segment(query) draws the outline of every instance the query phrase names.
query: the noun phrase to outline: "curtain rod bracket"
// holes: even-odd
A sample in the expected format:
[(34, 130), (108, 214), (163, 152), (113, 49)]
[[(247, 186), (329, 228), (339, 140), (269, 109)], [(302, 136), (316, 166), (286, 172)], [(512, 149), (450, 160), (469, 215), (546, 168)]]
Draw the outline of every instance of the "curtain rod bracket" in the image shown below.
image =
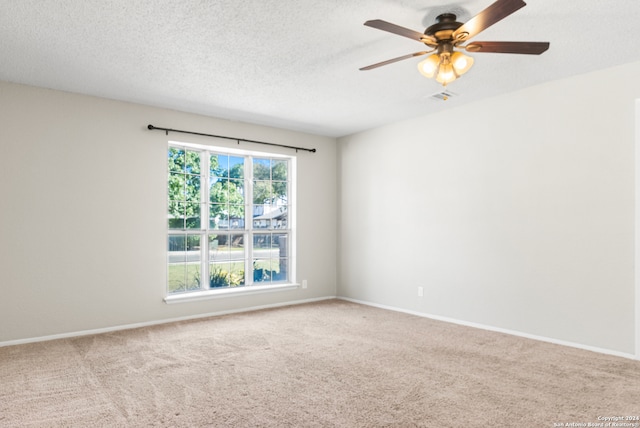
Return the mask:
[(251, 143), (260, 144), (286, 148), (296, 150), (296, 154), (299, 150), (308, 151), (306, 152), (316, 153), (317, 150), (315, 148), (311, 149), (300, 147), (279, 144), (247, 139), (241, 139), (235, 138), (212, 134), (201, 133), (197, 132), (180, 130), (167, 128), (157, 127), (151, 124), (147, 125), (147, 129), (152, 130), (163, 130), (168, 137), (169, 132), (173, 132), (189, 134), (194, 135), (203, 136), (226, 139), (231, 140), (235, 140), (239, 146), (241, 141)]

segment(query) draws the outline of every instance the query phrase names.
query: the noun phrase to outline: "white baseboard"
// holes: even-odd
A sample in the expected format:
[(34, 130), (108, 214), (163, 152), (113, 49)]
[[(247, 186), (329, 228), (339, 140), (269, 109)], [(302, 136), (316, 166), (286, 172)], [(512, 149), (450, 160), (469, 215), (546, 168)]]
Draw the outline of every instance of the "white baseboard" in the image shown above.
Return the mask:
[(190, 320), (239, 313), (303, 304), (326, 300), (335, 299), (335, 296), (322, 297), (257, 306), (209, 313), (147, 322), (115, 326), (111, 327), (81, 331), (45, 336), (23, 339), (13, 340), (0, 342), (0, 347), (10, 346), (31, 343), (84, 336), (145, 327)]
[(482, 329), (540, 341), (610, 355), (636, 360), (640, 360), (640, 355), (637, 355), (560, 340), (497, 327), (489, 326), (481, 324), (404, 309), (340, 296), (327, 296), (323, 297), (286, 302), (222, 311), (168, 319), (103, 328), (30, 338), (6, 341), (0, 342), (0, 347), (47, 341), (61, 339), (84, 336), (145, 327), (189, 320), (233, 314), (315, 302), (333, 299), (339, 299), (365, 305), (403, 313), (469, 327)]
[(404, 309), (345, 297), (337, 296), (338, 299), (360, 304), (403, 313), (464, 326), (502, 333), (525, 338), (564, 346), (576, 348), (593, 352), (615, 356), (635, 360), (640, 360), (640, 356), (608, 349), (595, 347), (541, 336), (534, 335), (517, 331), (470, 322), (414, 311)]

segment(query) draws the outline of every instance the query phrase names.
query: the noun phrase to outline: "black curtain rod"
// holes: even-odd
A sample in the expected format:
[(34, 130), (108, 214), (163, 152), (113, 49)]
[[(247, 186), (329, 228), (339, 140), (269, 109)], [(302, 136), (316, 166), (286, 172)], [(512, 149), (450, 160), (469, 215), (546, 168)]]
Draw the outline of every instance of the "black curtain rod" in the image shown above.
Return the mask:
[(188, 131), (166, 128), (156, 127), (150, 124), (146, 127), (150, 130), (161, 130), (166, 132), (166, 136), (169, 132), (173, 132), (189, 134), (203, 136), (219, 138), (231, 140), (239, 142), (246, 142), (267, 145), (293, 149), (297, 151), (301, 150), (316, 153), (316, 148), (310, 149), (301, 147), (291, 146), (279, 144), (260, 141), (237, 138), (228, 137), (219, 135), (210, 134)]

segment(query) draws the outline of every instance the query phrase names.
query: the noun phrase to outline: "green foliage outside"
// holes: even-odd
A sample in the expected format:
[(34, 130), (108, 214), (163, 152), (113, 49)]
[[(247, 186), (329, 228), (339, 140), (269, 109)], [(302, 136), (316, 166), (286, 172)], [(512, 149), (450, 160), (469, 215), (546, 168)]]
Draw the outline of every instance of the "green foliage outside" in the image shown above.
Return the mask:
[[(202, 289), (201, 282), (200, 264), (193, 263), (191, 264), (170, 264), (168, 268), (168, 275), (169, 293)], [(206, 285), (211, 288), (243, 286), (245, 284), (244, 275), (244, 262), (233, 262), (225, 269), (218, 265), (210, 265), (209, 281)]]
[[(232, 263), (228, 271), (224, 269), (219, 265), (210, 265), (209, 270), (209, 280), (206, 285), (210, 288), (227, 287), (234, 287), (244, 285), (244, 263)], [(194, 279), (200, 287), (201, 283), (200, 272), (199, 271), (195, 274)], [(243, 267), (237, 266), (232, 266), (235, 265), (240, 265)]]

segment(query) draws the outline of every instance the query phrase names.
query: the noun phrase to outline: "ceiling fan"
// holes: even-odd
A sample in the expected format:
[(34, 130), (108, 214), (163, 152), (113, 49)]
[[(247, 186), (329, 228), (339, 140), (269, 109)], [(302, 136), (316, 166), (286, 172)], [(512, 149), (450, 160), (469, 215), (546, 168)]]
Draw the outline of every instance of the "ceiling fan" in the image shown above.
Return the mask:
[(432, 54), (418, 64), (419, 71), (426, 77), (431, 78), (435, 77), (438, 82), (445, 86), (455, 80), (470, 69), (473, 64), (473, 58), (464, 54), (459, 50), (464, 50), (468, 52), (479, 52), (540, 55), (550, 47), (550, 42), (479, 41), (475, 42), (468, 42), (471, 38), (492, 25), (505, 18), (526, 5), (523, 0), (498, 0), (463, 24), (456, 21), (456, 14), (446, 13), (439, 15), (436, 19), (436, 23), (430, 26), (422, 33), (393, 24), (379, 19), (367, 21), (364, 25), (418, 41), (433, 49), (413, 53), (360, 68), (360, 70), (369, 70), (403, 60), (428, 54)]

